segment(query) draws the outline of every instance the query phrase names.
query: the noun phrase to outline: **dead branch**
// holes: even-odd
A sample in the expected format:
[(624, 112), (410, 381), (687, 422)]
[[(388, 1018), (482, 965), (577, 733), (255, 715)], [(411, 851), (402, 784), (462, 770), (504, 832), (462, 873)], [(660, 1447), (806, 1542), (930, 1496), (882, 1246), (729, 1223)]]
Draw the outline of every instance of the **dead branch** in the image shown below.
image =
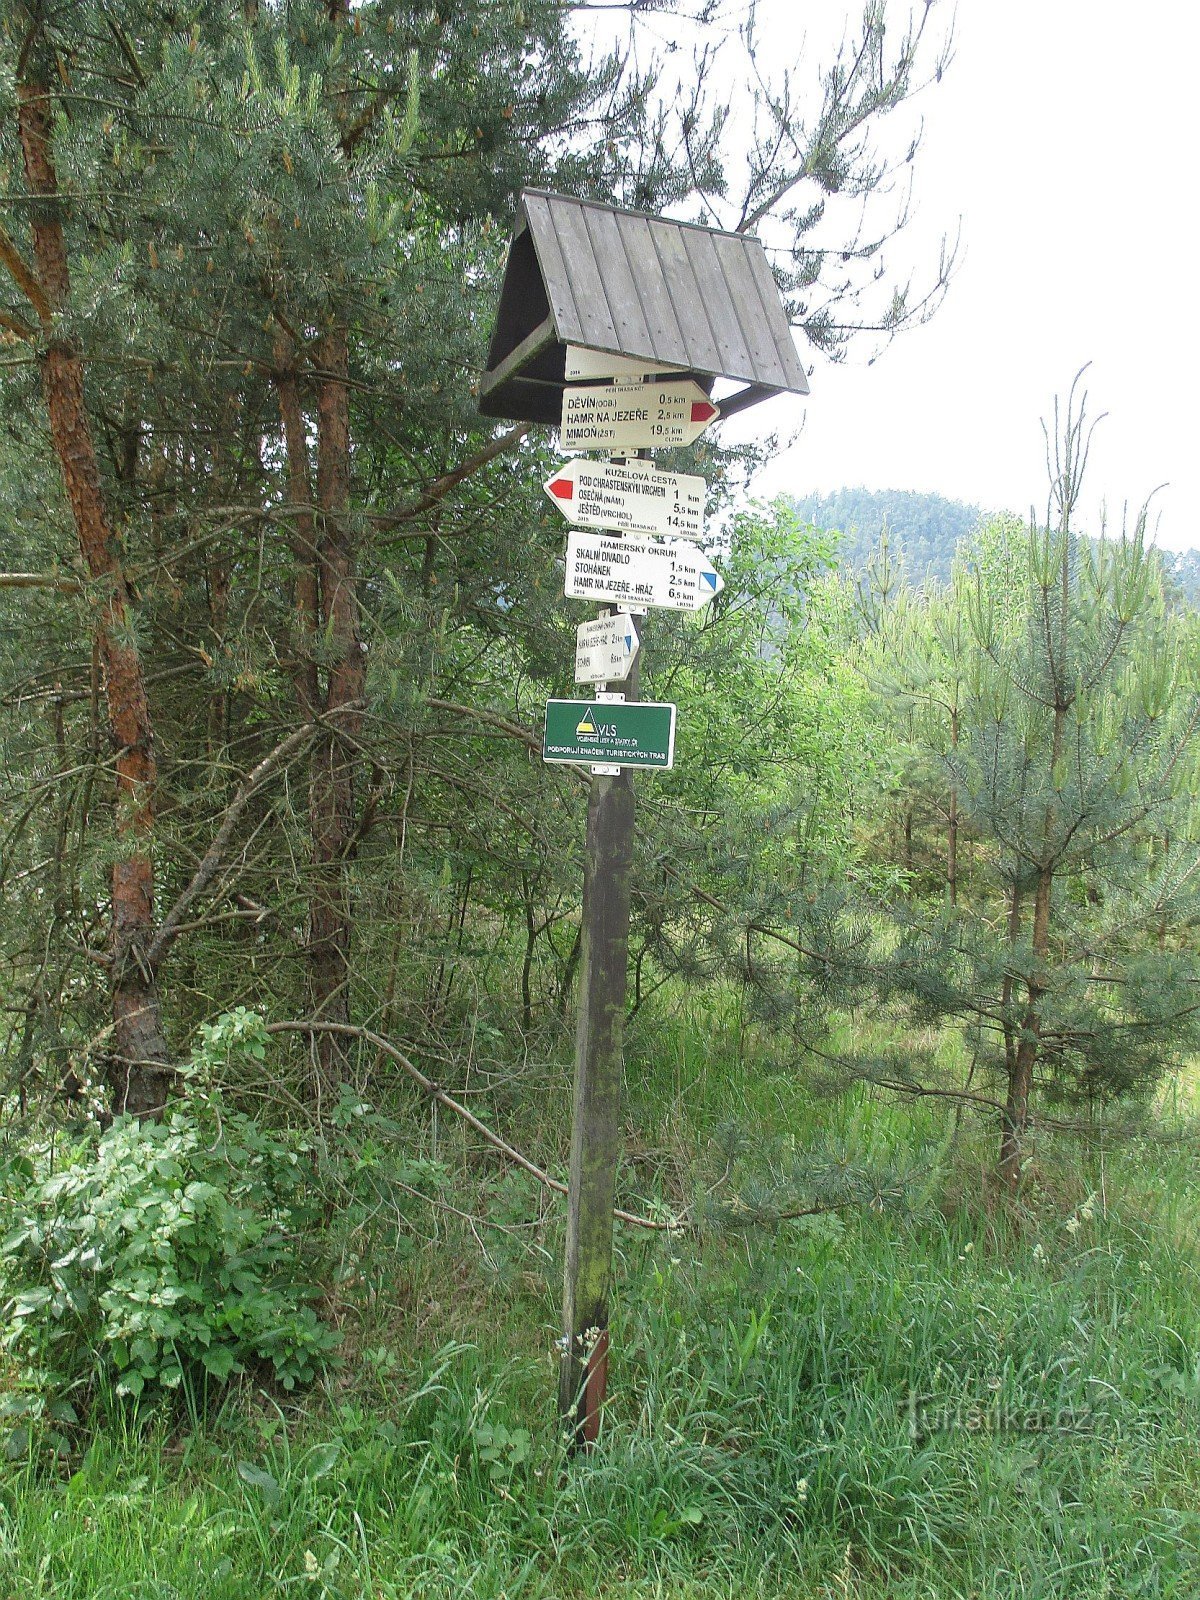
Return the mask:
[(4, 228), (0, 225), (0, 261), (8, 270), (13, 280), (26, 296), (35, 311), (44, 330), (48, 330), (52, 321), (52, 312), (49, 300), (33, 271), (24, 260), (12, 239)]
[[(544, 1186), (559, 1194), (567, 1194), (567, 1185), (554, 1178), (502, 1138), (413, 1064), (394, 1044), (373, 1030), (361, 1026), (315, 1020), (270, 1023), (265, 1030), (269, 1033), (293, 1033), (310, 1034), (322, 1032), (366, 1041), (396, 1062), (426, 1095), (461, 1118), (488, 1143), (501, 1152)], [(660, 1221), (614, 1208), (614, 1216), (621, 1221), (657, 1232), (680, 1232), (693, 1226), (685, 1214), (667, 1221)]]
[(219, 871), (230, 840), (250, 800), (266, 780), (308, 742), (319, 729), (338, 716), (361, 708), (361, 702), (348, 702), (329, 715), (305, 724), (279, 743), (247, 775), (225, 812), (219, 827), (188, 885), (161, 922), (147, 950), (146, 959), (152, 970), (158, 965), (183, 926), (185, 914), (199, 895), (203, 893)]
[(532, 424), (521, 424), (494, 440), (457, 468), (434, 481), (425, 492), (409, 505), (377, 522), (377, 531), (388, 532), (418, 517), (432, 508), (460, 483), (497, 457), (515, 448), (530, 431)]
[(83, 585), (77, 580), (61, 577), (55, 574), (21, 573), (0, 573), (0, 588), (48, 588), (70, 594), (80, 594), (83, 590)]

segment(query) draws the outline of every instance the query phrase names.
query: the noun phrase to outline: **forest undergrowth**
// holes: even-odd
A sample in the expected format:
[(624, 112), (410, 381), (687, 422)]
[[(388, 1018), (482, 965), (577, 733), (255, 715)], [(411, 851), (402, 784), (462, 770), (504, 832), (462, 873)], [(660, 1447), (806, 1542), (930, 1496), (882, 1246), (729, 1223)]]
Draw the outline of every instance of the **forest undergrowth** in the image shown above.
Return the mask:
[[(226, 1387), (195, 1381), (138, 1405), (101, 1378), (55, 1435), (20, 1424), (18, 1386), (8, 1396), (8, 1458), (0, 1470), (0, 1593), (86, 1600), (246, 1600), (290, 1592), (323, 1597), (790, 1597), (837, 1600), (1180, 1596), (1200, 1593), (1200, 1281), (1196, 1224), (1200, 1170), (1193, 1084), (1172, 1085), (1152, 1137), (1044, 1134), (1019, 1207), (996, 1203), (989, 1177), (994, 1128), (929, 1101), (899, 1103), (864, 1085), (819, 1096), (802, 1064), (768, 1060), (733, 1005), (709, 999), (639, 1017), (628, 1049), (628, 1148), (621, 1197), (652, 1218), (691, 1216), (686, 1232), (621, 1228), (611, 1396), (598, 1449), (571, 1460), (562, 1453), (553, 1406), (562, 1224), (560, 1199), (401, 1089), (386, 1108), (355, 1098), (307, 1151), (324, 1215), (321, 1318), (338, 1330), (337, 1359), (314, 1388), (288, 1391), (260, 1365)], [(526, 1129), (530, 1152), (560, 1171), (565, 1141), (566, 1066), (545, 1063), (506, 1085), (507, 1118)], [(804, 1188), (831, 1208), (765, 1227), (771, 1205)]]

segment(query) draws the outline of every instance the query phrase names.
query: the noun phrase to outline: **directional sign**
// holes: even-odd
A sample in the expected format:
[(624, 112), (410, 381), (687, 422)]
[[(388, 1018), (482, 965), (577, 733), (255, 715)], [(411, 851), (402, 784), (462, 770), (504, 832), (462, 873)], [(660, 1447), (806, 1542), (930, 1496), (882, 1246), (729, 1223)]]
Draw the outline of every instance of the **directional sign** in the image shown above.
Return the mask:
[(632, 461), (622, 465), (577, 456), (544, 484), (545, 491), (570, 522), (578, 526), (673, 535), (700, 541), (704, 536), (704, 503), (706, 484), (704, 477), (659, 471), (646, 463)]
[(721, 591), (724, 582), (697, 546), (677, 541), (582, 533), (571, 530), (567, 540), (565, 593), (569, 598), (686, 611), (698, 611)]
[(551, 700), (547, 705), (542, 759), (549, 763), (582, 762), (640, 768), (669, 769), (673, 764), (676, 705), (661, 703), (619, 703), (572, 700)]
[(696, 383), (688, 380), (651, 384), (639, 383), (569, 386), (564, 387), (560, 439), (563, 450), (612, 450), (671, 447), (688, 444), (700, 436), (719, 415), (719, 408), (711, 402)]
[(566, 344), (565, 377), (567, 381), (596, 380), (613, 378), (634, 379), (645, 379), (657, 374), (682, 373), (689, 369), (667, 364), (650, 357), (630, 357), (590, 348)]
[(623, 681), (628, 675), (640, 646), (638, 633), (631, 617), (625, 613), (581, 624), (578, 628), (574, 677), (576, 683), (602, 683)]

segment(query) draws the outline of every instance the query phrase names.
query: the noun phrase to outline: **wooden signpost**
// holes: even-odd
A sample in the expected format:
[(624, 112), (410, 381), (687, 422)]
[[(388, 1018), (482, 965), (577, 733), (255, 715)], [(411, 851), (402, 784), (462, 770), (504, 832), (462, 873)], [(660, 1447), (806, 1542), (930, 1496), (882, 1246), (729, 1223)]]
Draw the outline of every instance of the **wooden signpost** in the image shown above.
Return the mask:
[[(633, 617), (617, 607), (698, 611), (719, 593), (724, 583), (700, 548), (706, 483), (699, 477), (659, 472), (647, 461), (592, 461), (576, 457), (546, 482), (545, 491), (574, 526), (567, 536), (565, 595), (609, 604), (609, 615), (580, 628), (575, 679), (609, 686), (592, 701), (550, 701), (547, 706), (542, 759), (548, 762), (588, 762), (591, 771), (584, 866), (580, 970), (558, 1406), (574, 1445), (587, 1447), (597, 1438), (607, 1386), (613, 1217), (619, 1141), (624, 1017), (634, 821), (633, 771), (673, 766), (676, 707), (638, 702), (642, 650)], [(560, 440), (564, 448), (637, 449), (644, 458), (654, 444), (677, 444), (698, 436), (719, 413), (695, 384), (617, 383), (564, 388)], [(599, 662), (592, 668), (585, 629), (600, 642)], [(606, 659), (614, 665), (608, 676), (596, 676)]]
[[(613, 1211), (620, 1146), (621, 1079), (634, 821), (633, 767), (670, 768), (674, 758), (675, 707), (639, 702), (643, 656), (631, 611), (661, 608), (696, 612), (720, 592), (723, 583), (702, 552), (705, 481), (695, 476), (660, 472), (647, 461), (570, 461), (545, 483), (546, 492), (573, 526), (568, 538), (566, 595), (607, 604), (607, 615), (579, 629), (575, 681), (596, 685), (595, 700), (550, 701), (543, 745), (544, 760), (591, 765), (587, 816), (559, 1394), (560, 1410), (573, 1446), (588, 1446), (598, 1435), (607, 1382)], [(556, 424), (564, 452), (640, 453), (692, 443), (715, 421), (779, 392), (809, 392), (771, 271), (759, 240), (539, 191), (524, 192), (480, 392), (480, 409), (490, 416)], [(714, 405), (697, 376), (710, 388), (718, 376), (743, 386)]]
[[(594, 772), (589, 790), (586, 825), (576, 1041), (558, 1396), (559, 1410), (573, 1447), (589, 1447), (598, 1436), (608, 1377), (610, 1288), (616, 1179), (619, 1162), (624, 1023), (634, 825), (633, 769), (623, 765), (616, 770)], [(625, 684), (626, 705), (638, 698), (640, 659)]]

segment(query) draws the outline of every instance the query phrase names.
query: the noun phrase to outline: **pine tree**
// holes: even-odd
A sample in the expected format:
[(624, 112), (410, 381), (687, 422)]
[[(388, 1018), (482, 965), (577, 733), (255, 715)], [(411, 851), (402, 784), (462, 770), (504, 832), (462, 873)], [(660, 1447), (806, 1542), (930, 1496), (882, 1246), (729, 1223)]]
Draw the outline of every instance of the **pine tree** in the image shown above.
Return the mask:
[[(198, 1018), (240, 1000), (317, 1012), (332, 1022), (388, 1002), (397, 956), (384, 905), (427, 903), (431, 942), (447, 940), (442, 871), (465, 838), (458, 927), (475, 896), (526, 922), (511, 896), (512, 868), (476, 829), (480, 770), (493, 770), (518, 815), (539, 812), (527, 770), (506, 746), (561, 670), (562, 604), (552, 582), (558, 530), (535, 516), (542, 456), (516, 429), (501, 435), (477, 416), (473, 391), (517, 190), (531, 182), (652, 208), (724, 205), (749, 227), (784, 214), (795, 247), (784, 267), (795, 316), (817, 346), (835, 352), (850, 334), (856, 269), (867, 292), (885, 290), (865, 256), (812, 245), (826, 202), (884, 184), (865, 134), (917, 89), (926, 29), (888, 33), (883, 8), (870, 8), (859, 49), (812, 83), (808, 107), (760, 100), (760, 151), (793, 150), (786, 164), (755, 158), (739, 193), (709, 89), (659, 104), (652, 93), (659, 62), (636, 71), (627, 52), (582, 54), (569, 9), (551, 0), (428, 7), (401, 0), (169, 6), (133, 0), (14, 2), (4, 10), (3, 54), (39, 106), (60, 192), (26, 169), (16, 102), (0, 117), (0, 182), (9, 217), (0, 287), (0, 323), (14, 353), (0, 387), (5, 420), (57, 446), (32, 457), (92, 496), (66, 504), (46, 473), (3, 486), (14, 519), (50, 533), (32, 570), (50, 579), (67, 517), (76, 555), (66, 586), (38, 592), (61, 619), (64, 771), (87, 766), (97, 797), (110, 783), (92, 754), (94, 684), (107, 699), (120, 804), (89, 804), (65, 835), (70, 880), (108, 858), (109, 887), (49, 925), (61, 981), (44, 1022), (85, 1054), (97, 1026), (96, 982), (106, 982), (118, 1099), (132, 1108), (160, 1104), (163, 1065)], [(532, 829), (527, 881), (547, 898), (532, 926), (551, 927), (567, 872), (561, 834)], [(17, 916), (9, 923), (21, 1005), (46, 987), (37, 929)], [(47, 872), (19, 829), (12, 868)], [(342, 1072), (336, 1045), (326, 1042), (315, 1065), (326, 1082)], [(52, 838), (68, 779), (41, 797)], [(888, 331), (922, 311), (918, 302), (888, 312)], [(71, 452), (86, 447), (87, 473), (72, 479)], [(52, 730), (41, 755), (59, 761)]]
[[(909, 622), (902, 699), (932, 701), (930, 682), (946, 683), (946, 638), (953, 638), (957, 703), (941, 702), (955, 739), (941, 725), (926, 745), (981, 850), (970, 892), (944, 907), (898, 915), (896, 947), (880, 962), (876, 978), (928, 1017), (958, 1020), (976, 1042), (980, 1062), (1001, 1080), (999, 1175), (1015, 1191), (1026, 1161), (1030, 1108), (1035, 1095), (1091, 1105), (1146, 1091), (1196, 1042), (1197, 1013), (1191, 967), (1178, 940), (1198, 908), (1193, 883), (1200, 871), (1200, 846), (1194, 828), (1195, 735), (1200, 714), (1193, 619), (1166, 617), (1158, 566), (1144, 546), (1145, 514), (1118, 537), (1087, 540), (1073, 524), (1091, 437), (1084, 396), (1075, 388), (1050, 443), (1053, 520), (1018, 537), (1007, 527), (1002, 560), (961, 568), (945, 606), (953, 631), (927, 607), (924, 660)], [(995, 576), (1021, 570), (1023, 604)], [(894, 1076), (914, 1082), (911, 1070), (891, 1063)]]

